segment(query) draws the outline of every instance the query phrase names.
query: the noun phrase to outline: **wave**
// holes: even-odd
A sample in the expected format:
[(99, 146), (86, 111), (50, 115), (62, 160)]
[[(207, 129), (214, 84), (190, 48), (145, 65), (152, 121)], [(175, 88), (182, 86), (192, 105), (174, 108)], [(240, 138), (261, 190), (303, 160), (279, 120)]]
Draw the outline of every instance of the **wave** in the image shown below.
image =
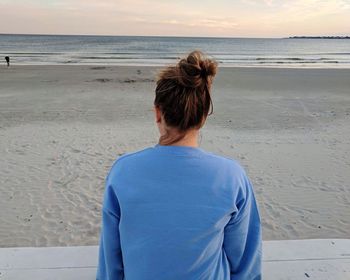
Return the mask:
[[(304, 60), (297, 64), (320, 64), (319, 62), (315, 61), (310, 61)], [(295, 64), (294, 62), (286, 61), (277, 61), (273, 63), (280, 64)], [(334, 61), (323, 61), (323, 63), (339, 63), (339, 61), (338, 61), (332, 60)], [(260, 64), (271, 64), (271, 62), (263, 61), (259, 61)]]
[(11, 56), (20, 55), (61, 55), (66, 53), (58, 52), (8, 52), (3, 54)]
[(297, 61), (315, 61), (330, 60), (330, 58), (323, 58), (325, 57), (319, 58), (314, 58), (316, 59), (308, 58), (291, 57), (279, 58), (267, 58), (259, 57), (255, 59), (257, 60), (261, 60), (276, 61), (285, 60), (290, 61), (288, 60)]
[(350, 55), (350, 53), (348, 52), (329, 52), (327, 53), (318, 53), (318, 55), (347, 55), (345, 56)]
[(167, 57), (156, 56), (152, 57), (148, 56), (144, 57), (118, 57), (112, 56), (108, 57), (98, 56), (74, 56), (74, 58), (81, 59), (88, 59), (95, 60), (93, 59), (100, 60), (110, 60), (108, 59), (115, 60), (126, 60), (124, 59), (133, 60), (138, 60), (157, 59), (171, 59), (171, 60), (175, 59), (179, 59), (179, 57), (173, 57), (165, 56)]

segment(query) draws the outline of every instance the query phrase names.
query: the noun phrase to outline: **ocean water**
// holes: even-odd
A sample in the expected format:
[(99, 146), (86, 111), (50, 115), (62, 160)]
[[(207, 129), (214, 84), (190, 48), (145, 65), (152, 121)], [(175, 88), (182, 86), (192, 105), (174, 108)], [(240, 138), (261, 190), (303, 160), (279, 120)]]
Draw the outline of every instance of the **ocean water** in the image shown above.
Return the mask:
[(154, 37), (132, 36), (73, 36), (39, 35), (0, 35), (0, 56), (10, 56), (12, 64), (23, 65), (87, 64), (92, 65), (165, 65), (170, 64), (194, 49), (199, 49), (218, 61), (222, 66), (263, 67), (329, 68), (350, 68), (350, 39), (264, 39), (250, 38), (201, 38), (179, 37)]

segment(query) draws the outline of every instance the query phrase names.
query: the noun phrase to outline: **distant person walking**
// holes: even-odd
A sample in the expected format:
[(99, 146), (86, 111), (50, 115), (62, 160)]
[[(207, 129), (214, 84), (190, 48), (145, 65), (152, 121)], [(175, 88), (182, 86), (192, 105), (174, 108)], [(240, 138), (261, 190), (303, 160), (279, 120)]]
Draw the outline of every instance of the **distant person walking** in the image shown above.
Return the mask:
[(11, 66), (10, 65), (10, 57), (9, 56), (5, 56), (5, 59), (7, 63), (7, 67)]

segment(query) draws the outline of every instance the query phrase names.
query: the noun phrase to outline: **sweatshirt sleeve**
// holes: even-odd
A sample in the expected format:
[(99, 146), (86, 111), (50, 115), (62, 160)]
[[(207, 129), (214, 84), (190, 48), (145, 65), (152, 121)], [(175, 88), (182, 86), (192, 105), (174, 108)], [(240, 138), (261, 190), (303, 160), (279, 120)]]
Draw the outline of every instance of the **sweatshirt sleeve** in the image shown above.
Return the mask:
[(112, 186), (109, 181), (109, 180), (107, 175), (102, 211), (102, 226), (100, 236), (99, 255), (97, 272), (96, 279), (99, 280), (120, 280), (124, 279), (123, 265), (119, 231), (120, 209), (118, 199)]
[(242, 188), (237, 197), (236, 205), (237, 209), (237, 212), (233, 214), (224, 231), (224, 250), (229, 261), (230, 265), (230, 271), (231, 279), (240, 280), (250, 279), (251, 280), (257, 280), (261, 279), (261, 268), (262, 248), (260, 219), (258, 210), (252, 186), (250, 181), (246, 175), (244, 175)]

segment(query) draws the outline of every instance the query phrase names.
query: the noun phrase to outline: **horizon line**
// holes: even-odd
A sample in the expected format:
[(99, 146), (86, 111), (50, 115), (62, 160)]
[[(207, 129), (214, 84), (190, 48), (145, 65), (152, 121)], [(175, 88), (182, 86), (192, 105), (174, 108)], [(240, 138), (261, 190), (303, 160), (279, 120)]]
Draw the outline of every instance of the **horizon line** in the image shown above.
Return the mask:
[(100, 34), (58, 34), (36, 33), (1, 33), (0, 31), (0, 35), (10, 35), (31, 36), (84, 36), (89, 37), (87, 36), (102, 37), (156, 37), (177, 38), (216, 38), (221, 39), (219, 38), (230, 39), (235, 39), (233, 38), (242, 39), (278, 39), (287, 38), (290, 36), (286, 37), (242, 37), (236, 36), (238, 37), (230, 36), (199, 36), (177, 35), (122, 35)]
[(177, 35), (122, 35), (100, 34), (58, 34), (36, 33), (1, 33), (0, 31), (0, 35), (29, 36), (65, 36), (100, 37), (152, 37), (175, 38), (195, 38), (204, 39), (208, 38), (225, 39), (288, 39), (299, 38), (306, 37), (304, 38), (323, 37), (349, 37), (350, 35), (294, 35), (274, 37), (248, 37), (236, 36), (238, 37), (232, 36), (199, 36)]

